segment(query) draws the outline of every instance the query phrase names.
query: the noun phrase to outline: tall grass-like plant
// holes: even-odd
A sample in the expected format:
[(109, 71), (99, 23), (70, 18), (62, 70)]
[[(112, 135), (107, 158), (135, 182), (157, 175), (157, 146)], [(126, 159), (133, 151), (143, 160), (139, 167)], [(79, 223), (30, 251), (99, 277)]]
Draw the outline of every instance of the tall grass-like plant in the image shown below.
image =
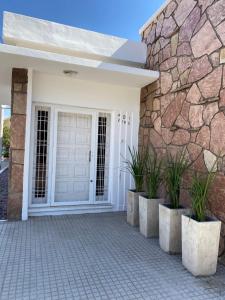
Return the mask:
[(146, 157), (147, 159), (146, 153), (142, 153), (135, 149), (136, 148), (130, 149), (132, 148), (128, 147), (130, 155), (130, 160), (127, 160), (125, 161), (126, 165), (126, 169), (129, 171), (133, 178), (135, 183), (136, 192), (141, 192), (143, 191), (144, 181), (145, 172), (146, 162)]
[(210, 187), (214, 180), (216, 173), (215, 174), (214, 169), (215, 165), (213, 167), (207, 175), (196, 173), (193, 178), (191, 187), (190, 192), (192, 199), (192, 207), (195, 219), (200, 222), (202, 222), (206, 220), (206, 209), (208, 198), (209, 191)]
[(146, 170), (147, 168), (146, 181), (148, 197), (150, 199), (156, 199), (157, 197), (157, 195), (158, 189), (162, 180), (162, 160), (159, 160), (157, 156), (157, 155), (149, 153), (147, 159), (147, 165)]
[(169, 195), (172, 208), (176, 209), (179, 208), (180, 202), (179, 204), (180, 193), (180, 189), (182, 177), (188, 166), (188, 163), (185, 157), (185, 153), (186, 152), (182, 151), (178, 153), (177, 152), (176, 156), (172, 156), (171, 154), (167, 154), (167, 164), (165, 170), (165, 181), (167, 189)]

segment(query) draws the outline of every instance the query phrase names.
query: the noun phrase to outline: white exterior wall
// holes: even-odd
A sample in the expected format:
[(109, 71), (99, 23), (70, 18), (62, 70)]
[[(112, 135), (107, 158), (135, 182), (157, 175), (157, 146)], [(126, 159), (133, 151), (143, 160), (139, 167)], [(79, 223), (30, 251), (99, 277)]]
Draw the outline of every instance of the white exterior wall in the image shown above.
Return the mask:
[(111, 167), (113, 175), (111, 179), (111, 191), (110, 196), (113, 206), (113, 210), (121, 211), (126, 209), (126, 190), (132, 187), (132, 180), (130, 175), (125, 172), (124, 160), (128, 155), (128, 145), (137, 147), (138, 143), (139, 114), (140, 102), (140, 89), (136, 88), (124, 87), (79, 80), (62, 76), (58, 76), (34, 72), (33, 77), (32, 102), (50, 104), (54, 104), (72, 108), (77, 107), (101, 110), (107, 110), (112, 113), (112, 130), (113, 136), (111, 141), (112, 145), (111, 149), (113, 158)]

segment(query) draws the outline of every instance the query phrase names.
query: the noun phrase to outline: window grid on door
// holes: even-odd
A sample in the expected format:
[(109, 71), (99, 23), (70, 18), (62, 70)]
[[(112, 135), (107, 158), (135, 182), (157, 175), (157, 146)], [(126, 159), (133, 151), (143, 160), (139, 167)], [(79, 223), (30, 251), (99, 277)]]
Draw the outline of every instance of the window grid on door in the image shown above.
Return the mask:
[(48, 168), (49, 138), (50, 111), (49, 107), (45, 107), (35, 106), (34, 129), (34, 148), (33, 158), (34, 156), (33, 165), (32, 188), (32, 204), (46, 204), (48, 195)]
[(97, 155), (96, 178), (96, 202), (101, 201), (105, 202), (108, 201), (108, 197), (109, 177), (109, 167), (110, 145), (110, 122), (111, 124), (110, 114), (102, 112), (98, 114), (98, 124), (97, 147)]

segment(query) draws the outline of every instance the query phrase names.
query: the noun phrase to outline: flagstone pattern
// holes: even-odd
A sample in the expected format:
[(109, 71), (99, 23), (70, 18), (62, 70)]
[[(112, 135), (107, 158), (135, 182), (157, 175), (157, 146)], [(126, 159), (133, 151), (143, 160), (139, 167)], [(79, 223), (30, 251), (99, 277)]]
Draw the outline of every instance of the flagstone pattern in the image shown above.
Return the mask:
[(210, 193), (209, 208), (210, 212), (223, 222), (220, 247), (220, 256), (225, 252), (225, 115), (225, 66), (222, 59), (225, 46), (225, 0), (171, 0), (167, 6), (153, 22), (143, 31), (142, 38), (148, 48), (148, 56), (146, 64), (147, 69), (160, 71), (160, 77), (158, 81), (142, 89), (141, 94), (141, 106), (139, 144), (141, 148), (151, 145), (160, 155), (165, 156), (167, 151), (173, 154), (184, 148), (190, 164), (190, 169), (185, 176), (182, 187), (181, 200), (184, 204), (190, 204), (190, 197), (188, 191), (193, 170), (205, 172), (211, 167), (214, 160), (218, 158), (216, 178)]

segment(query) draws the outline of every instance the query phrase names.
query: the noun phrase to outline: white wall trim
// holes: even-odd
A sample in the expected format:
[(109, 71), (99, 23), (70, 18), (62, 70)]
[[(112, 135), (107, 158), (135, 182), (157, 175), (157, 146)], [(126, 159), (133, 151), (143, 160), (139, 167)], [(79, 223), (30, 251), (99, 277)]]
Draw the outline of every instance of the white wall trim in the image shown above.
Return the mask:
[(28, 212), (29, 192), (29, 171), (30, 153), (30, 149), (31, 131), (31, 127), (32, 105), (32, 83), (33, 71), (32, 69), (28, 69), (28, 78), (27, 95), (27, 99), (26, 118), (26, 122), (25, 141), (24, 162), (23, 183), (23, 188), (22, 209), (22, 220), (25, 221), (28, 219)]

